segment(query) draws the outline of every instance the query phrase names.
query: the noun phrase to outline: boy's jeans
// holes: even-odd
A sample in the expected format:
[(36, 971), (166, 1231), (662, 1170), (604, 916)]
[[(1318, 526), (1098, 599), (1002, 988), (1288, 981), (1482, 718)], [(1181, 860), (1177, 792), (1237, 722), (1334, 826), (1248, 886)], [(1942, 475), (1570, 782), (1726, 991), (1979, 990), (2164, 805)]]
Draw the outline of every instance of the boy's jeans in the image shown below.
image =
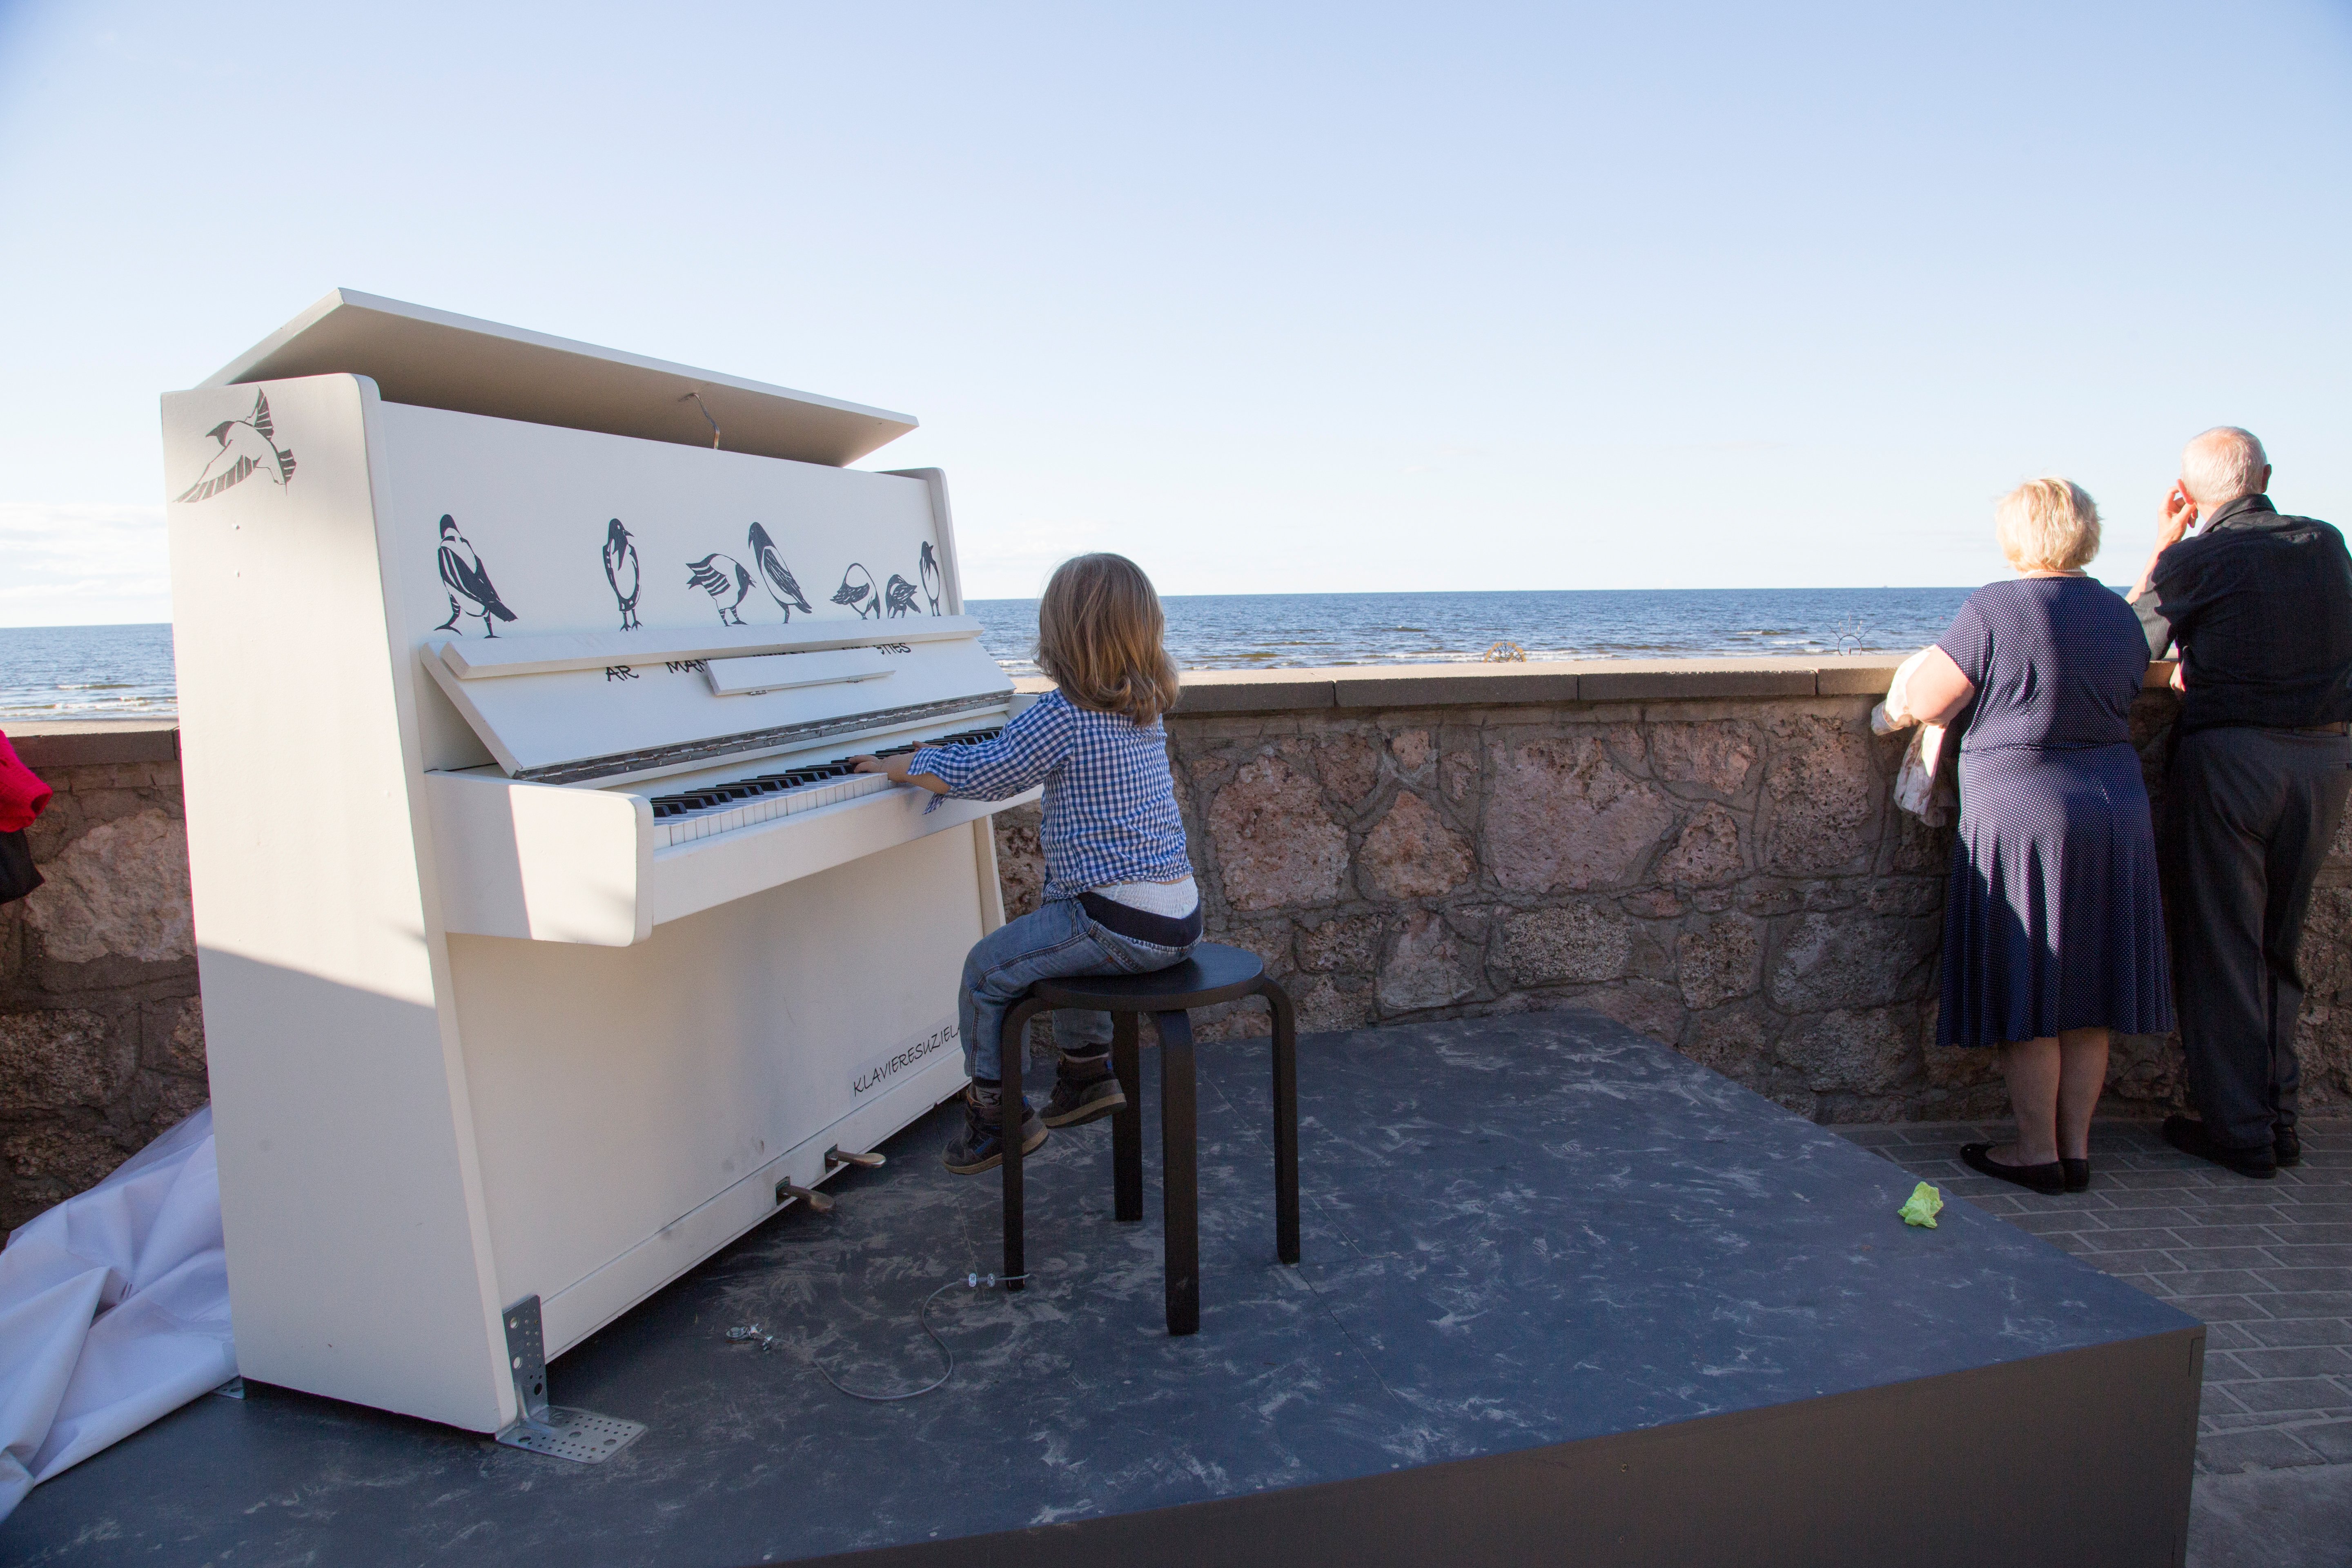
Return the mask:
[[(1002, 1037), (1006, 1014), (1032, 983), (1044, 978), (1093, 974), (1152, 973), (1183, 961), (1192, 947), (1170, 947), (1124, 937), (1094, 922), (1076, 899), (1052, 900), (1036, 912), (1011, 921), (982, 940), (970, 952), (963, 969), (959, 1017), (968, 1074), (979, 1079), (1003, 1079)], [(1058, 1011), (1054, 1015), (1056, 1041), (1065, 1052), (1093, 1055), (1111, 1041), (1111, 1019), (1106, 1012)]]

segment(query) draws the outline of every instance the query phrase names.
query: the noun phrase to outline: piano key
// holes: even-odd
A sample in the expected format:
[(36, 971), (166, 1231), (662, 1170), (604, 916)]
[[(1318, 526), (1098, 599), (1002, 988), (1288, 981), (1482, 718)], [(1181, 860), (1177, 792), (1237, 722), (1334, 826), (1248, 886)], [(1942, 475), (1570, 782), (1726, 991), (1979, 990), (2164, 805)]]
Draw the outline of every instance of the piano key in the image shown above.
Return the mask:
[[(670, 796), (656, 797), (657, 803), (676, 802), (671, 814), (693, 819), (691, 832), (656, 829), (656, 847), (719, 835), (798, 813), (814, 810), (895, 787), (883, 773), (856, 773), (848, 757), (708, 784)], [(972, 744), (1000, 731), (992, 730), (962, 731), (922, 742), (923, 745)], [(876, 753), (882, 756), (908, 755), (919, 748), (910, 743)]]
[[(856, 773), (851, 757), (841, 757), (732, 780), (719, 781), (652, 797), (656, 847), (687, 843), (892, 788), (886, 775)], [(978, 744), (1001, 733), (1001, 727), (965, 731), (873, 752), (881, 757), (910, 755), (922, 746)]]

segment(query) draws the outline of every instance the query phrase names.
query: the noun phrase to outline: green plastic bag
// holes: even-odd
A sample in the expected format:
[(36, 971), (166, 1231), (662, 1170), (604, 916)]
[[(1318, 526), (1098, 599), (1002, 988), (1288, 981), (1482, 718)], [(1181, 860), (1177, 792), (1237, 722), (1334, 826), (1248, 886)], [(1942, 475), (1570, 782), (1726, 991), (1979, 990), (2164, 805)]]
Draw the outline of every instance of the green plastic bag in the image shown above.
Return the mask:
[(1909, 1198), (1897, 1212), (1906, 1225), (1928, 1228), (1937, 1228), (1936, 1216), (1945, 1205), (1937, 1189), (1926, 1182), (1919, 1182)]

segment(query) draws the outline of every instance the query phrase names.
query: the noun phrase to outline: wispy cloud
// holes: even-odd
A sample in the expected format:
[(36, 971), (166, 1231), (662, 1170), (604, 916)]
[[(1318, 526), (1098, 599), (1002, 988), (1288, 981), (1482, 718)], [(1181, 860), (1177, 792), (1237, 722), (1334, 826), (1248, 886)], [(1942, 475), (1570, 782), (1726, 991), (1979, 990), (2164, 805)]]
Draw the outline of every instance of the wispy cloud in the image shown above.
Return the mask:
[(161, 505), (72, 504), (0, 501), (0, 557), (8, 564), (0, 583), (0, 626), (73, 625), (168, 621), (171, 617), (165, 527)]
[(960, 566), (967, 598), (1031, 597), (1040, 593), (1052, 569), (1068, 557), (1091, 551), (1120, 549), (1123, 541), (1120, 529), (1102, 520), (1033, 518), (1004, 526), (974, 528), (959, 537)]

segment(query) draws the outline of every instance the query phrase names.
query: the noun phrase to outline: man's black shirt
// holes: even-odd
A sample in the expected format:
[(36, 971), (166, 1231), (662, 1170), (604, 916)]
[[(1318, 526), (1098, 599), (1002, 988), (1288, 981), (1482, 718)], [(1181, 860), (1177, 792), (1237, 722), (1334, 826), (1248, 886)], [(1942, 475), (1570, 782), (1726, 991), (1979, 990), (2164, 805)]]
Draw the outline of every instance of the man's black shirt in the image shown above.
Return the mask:
[(2222, 507), (2203, 532), (2168, 547), (2158, 559), (2149, 595), (2135, 601), (2155, 658), (2179, 642), (2187, 688), (2179, 724), (2182, 731), (2229, 726), (2301, 728), (2352, 720), (2352, 558), (2338, 530), (2321, 521), (2279, 515), (2267, 497), (2256, 494)]

